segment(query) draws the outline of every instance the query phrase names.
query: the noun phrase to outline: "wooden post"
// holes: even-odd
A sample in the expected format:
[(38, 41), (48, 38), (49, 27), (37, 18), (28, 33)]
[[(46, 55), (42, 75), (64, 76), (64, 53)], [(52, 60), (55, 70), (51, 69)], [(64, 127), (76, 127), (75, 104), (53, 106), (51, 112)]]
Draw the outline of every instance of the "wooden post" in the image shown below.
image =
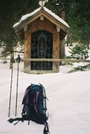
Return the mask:
[[(25, 58), (29, 58), (30, 56), (30, 41), (28, 29), (26, 32), (25, 30), (24, 37), (24, 56)], [(30, 62), (28, 61), (24, 61), (24, 71), (27, 72), (30, 70)]]
[[(13, 65), (12, 64), (10, 59), (10, 69), (12, 69)], [(11, 60), (11, 58), (13, 55), (13, 53), (10, 54), (10, 58)]]

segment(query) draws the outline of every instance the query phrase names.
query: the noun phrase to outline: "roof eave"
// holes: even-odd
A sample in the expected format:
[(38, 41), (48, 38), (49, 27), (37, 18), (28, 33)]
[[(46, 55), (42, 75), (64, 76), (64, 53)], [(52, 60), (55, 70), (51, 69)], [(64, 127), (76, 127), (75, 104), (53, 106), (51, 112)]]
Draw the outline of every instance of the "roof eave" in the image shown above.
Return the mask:
[[(55, 17), (50, 14), (46, 11), (45, 12), (44, 8), (41, 8), (40, 10), (31, 16), (29, 17), (27, 19), (22, 22), (18, 24), (14, 27), (12, 28), (14, 28), (16, 33), (23, 29), (25, 26), (31, 23), (41, 16), (42, 15), (54, 24), (59, 27), (64, 31), (67, 32), (67, 31), (69, 27), (56, 19)], [(47, 8), (46, 7), (46, 9), (47, 9)], [(31, 17), (31, 20), (30, 18)]]

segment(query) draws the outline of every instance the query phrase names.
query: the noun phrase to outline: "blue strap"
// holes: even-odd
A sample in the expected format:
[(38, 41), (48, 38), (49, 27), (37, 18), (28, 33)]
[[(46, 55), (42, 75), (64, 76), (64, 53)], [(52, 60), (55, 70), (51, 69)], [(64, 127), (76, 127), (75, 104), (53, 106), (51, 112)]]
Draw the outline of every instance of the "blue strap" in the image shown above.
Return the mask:
[(38, 90), (35, 94), (34, 103), (34, 108), (37, 114), (39, 115), (39, 112), (37, 106), (38, 100), (39, 92)]

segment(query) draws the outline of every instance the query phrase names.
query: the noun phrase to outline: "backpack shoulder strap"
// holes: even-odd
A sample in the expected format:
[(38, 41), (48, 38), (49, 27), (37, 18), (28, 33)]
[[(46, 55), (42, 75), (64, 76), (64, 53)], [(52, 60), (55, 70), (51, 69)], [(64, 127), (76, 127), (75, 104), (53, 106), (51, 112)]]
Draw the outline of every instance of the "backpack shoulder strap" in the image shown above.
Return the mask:
[(44, 127), (43, 134), (50, 134), (49, 129), (48, 123), (46, 122), (44, 122)]
[(39, 107), (40, 104), (39, 103), (40, 99), (39, 101), (40, 93), (39, 91), (36, 91), (34, 95), (34, 100), (33, 100), (35, 112), (40, 116), (41, 112), (42, 109), (39, 109), (43, 107), (41, 106)]

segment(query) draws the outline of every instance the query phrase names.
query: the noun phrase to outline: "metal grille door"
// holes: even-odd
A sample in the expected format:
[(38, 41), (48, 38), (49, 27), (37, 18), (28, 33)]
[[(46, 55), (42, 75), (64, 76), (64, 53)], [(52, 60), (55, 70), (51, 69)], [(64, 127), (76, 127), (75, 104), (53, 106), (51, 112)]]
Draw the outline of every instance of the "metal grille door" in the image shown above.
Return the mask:
[[(52, 51), (53, 53), (53, 37), (52, 33), (42, 30), (38, 30), (40, 31), (37, 31), (31, 34), (31, 58), (52, 58), (53, 54)], [(52, 62), (40, 61), (31, 61), (31, 70), (52, 70)]]

